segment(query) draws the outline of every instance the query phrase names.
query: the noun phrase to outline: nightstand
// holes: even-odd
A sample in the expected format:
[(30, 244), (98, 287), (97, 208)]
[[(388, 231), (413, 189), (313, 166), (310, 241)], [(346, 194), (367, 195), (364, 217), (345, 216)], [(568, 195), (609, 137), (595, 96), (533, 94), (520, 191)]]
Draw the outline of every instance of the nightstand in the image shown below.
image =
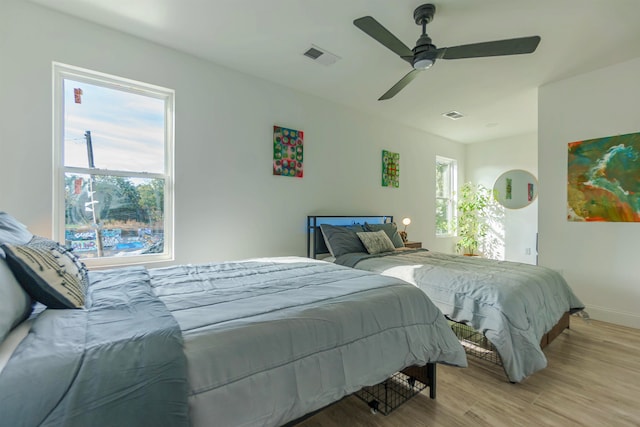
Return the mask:
[(410, 248), (416, 249), (418, 248), (422, 248), (422, 242), (410, 241), (405, 241), (404, 244), (405, 247)]

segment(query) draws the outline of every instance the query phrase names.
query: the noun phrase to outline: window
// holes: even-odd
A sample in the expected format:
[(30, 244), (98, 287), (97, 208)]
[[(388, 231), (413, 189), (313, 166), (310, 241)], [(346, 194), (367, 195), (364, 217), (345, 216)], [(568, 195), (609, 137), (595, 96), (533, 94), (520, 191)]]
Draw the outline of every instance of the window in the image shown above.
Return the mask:
[(55, 148), (54, 187), (54, 229), (57, 239), (64, 242), (88, 265), (112, 265), (167, 260), (173, 257), (172, 233), (173, 227), (173, 123), (174, 91), (167, 89), (56, 63), (54, 63), (54, 144)]
[(437, 156), (436, 159), (436, 236), (450, 236), (455, 234), (455, 201), (454, 197), (456, 186), (457, 168), (457, 164), (456, 160), (446, 158)]

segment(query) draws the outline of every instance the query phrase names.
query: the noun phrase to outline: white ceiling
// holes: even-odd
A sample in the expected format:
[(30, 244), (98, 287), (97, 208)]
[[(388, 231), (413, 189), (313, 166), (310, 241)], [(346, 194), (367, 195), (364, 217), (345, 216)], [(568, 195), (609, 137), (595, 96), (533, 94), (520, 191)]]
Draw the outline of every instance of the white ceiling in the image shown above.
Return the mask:
[[(370, 14), (412, 49), (422, 29), (413, 20), (413, 9), (429, 0), (62, 0), (31, 0), (36, 3), (201, 57), (217, 64), (427, 131), (463, 143), (478, 142), (531, 132), (537, 129), (537, 88), (543, 84), (640, 56), (640, 0), (434, 0), (437, 9), (434, 20), (427, 26), (427, 32), (439, 48), (478, 42), (534, 35), (542, 36), (536, 53), (528, 55), (456, 60), (441, 60), (423, 73), (392, 99), (383, 102), (376, 99), (410, 70), (410, 65), (355, 27), (352, 21)], [(340, 57), (338, 62), (329, 66), (319, 64), (302, 55), (313, 44)], [(465, 118), (454, 121), (440, 115), (451, 110), (461, 111)]]

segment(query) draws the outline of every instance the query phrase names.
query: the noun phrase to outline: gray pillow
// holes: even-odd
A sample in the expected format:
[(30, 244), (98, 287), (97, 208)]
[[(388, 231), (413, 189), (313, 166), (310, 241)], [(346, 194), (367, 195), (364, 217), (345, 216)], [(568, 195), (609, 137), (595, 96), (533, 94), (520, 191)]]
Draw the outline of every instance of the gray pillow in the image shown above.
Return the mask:
[[(5, 212), (0, 211), (0, 245), (7, 244), (19, 245), (28, 243), (32, 239), (33, 235), (28, 231), (27, 227)], [(4, 258), (6, 256), (0, 247), (0, 258)]]
[(84, 307), (85, 295), (88, 282), (86, 267), (76, 256), (56, 242), (35, 236), (27, 245), (3, 245), (9, 267), (25, 291), (35, 300), (51, 308), (61, 309), (66, 308), (80, 308)]
[(404, 247), (404, 243), (402, 239), (397, 230), (397, 227), (395, 223), (373, 224), (369, 224), (365, 222), (365, 231), (370, 231), (370, 232), (382, 230), (385, 232), (393, 244), (395, 248), (400, 248)]
[(366, 249), (369, 254), (376, 254), (386, 252), (390, 252), (395, 251), (395, 248), (388, 236), (383, 230), (372, 232), (360, 232), (356, 233), (359, 238), (362, 242)]
[(32, 308), (32, 301), (28, 294), (24, 291), (7, 265), (6, 260), (0, 258), (0, 343), (4, 340), (11, 330), (30, 315)]
[(324, 237), (327, 246), (332, 256), (336, 257), (348, 253), (365, 253), (367, 252), (361, 241), (355, 233), (365, 231), (361, 225), (337, 226), (326, 224), (321, 224), (320, 227)]

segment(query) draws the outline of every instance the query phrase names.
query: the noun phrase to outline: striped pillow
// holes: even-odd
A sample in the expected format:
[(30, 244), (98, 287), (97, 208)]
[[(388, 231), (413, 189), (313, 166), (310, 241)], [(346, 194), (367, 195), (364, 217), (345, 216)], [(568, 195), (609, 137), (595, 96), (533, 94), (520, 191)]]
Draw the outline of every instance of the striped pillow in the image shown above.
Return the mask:
[(83, 308), (85, 300), (85, 294), (88, 281), (86, 267), (77, 257), (56, 242), (42, 238), (35, 237), (26, 245), (15, 245), (7, 244), (2, 246), (6, 255), (6, 260), (14, 275), (25, 290), (33, 299), (51, 308), (61, 309), (66, 308)]
[(385, 231), (380, 230), (373, 232), (360, 232), (356, 233), (359, 238), (362, 242), (369, 254), (376, 254), (386, 252), (390, 252), (395, 250), (394, 244), (392, 242)]

